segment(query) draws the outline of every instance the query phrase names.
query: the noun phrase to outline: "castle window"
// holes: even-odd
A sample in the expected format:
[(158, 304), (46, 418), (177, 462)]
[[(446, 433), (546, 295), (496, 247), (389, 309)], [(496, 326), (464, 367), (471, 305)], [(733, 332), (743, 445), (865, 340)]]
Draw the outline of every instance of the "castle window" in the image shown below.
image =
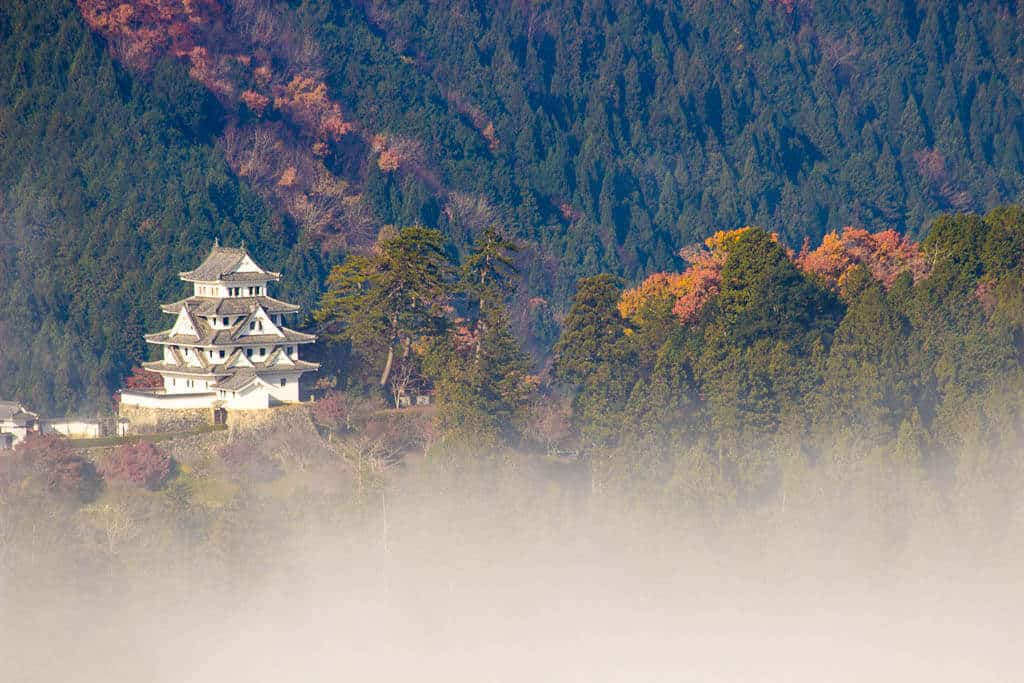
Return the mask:
[(226, 358), (225, 357), (225, 350), (221, 349), (219, 352), (219, 357), (222, 359)]
[(281, 387), (285, 387), (287, 382), (286, 383), (286, 378), (281, 378), (280, 381), (280, 385)]
[(229, 318), (225, 317), (222, 319), (222, 323), (224, 326), (228, 326), (229, 324)]
[(293, 352), (293, 347), (289, 346), (286, 350), (287, 354), (291, 355)]
[(250, 321), (249, 326), (249, 330), (254, 330), (255, 328), (255, 323), (254, 321)]
[(252, 357), (253, 349), (251, 348), (247, 348), (246, 351), (246, 355), (249, 359), (250, 358)]
[(266, 354), (266, 348), (262, 348), (261, 346), (260, 351), (260, 356), (265, 356)]

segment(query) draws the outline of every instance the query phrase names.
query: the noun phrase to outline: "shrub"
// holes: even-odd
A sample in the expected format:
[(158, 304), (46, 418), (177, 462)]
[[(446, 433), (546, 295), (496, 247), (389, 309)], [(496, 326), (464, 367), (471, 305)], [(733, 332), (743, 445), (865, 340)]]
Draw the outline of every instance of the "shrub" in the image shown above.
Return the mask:
[(102, 474), (108, 479), (125, 481), (145, 486), (148, 490), (158, 490), (166, 481), (172, 472), (173, 464), (171, 457), (155, 445), (144, 440), (135, 443), (123, 444), (103, 463)]
[(93, 500), (98, 496), (102, 488), (102, 480), (92, 462), (76, 453), (64, 439), (55, 436), (31, 434), (16, 450), (15, 457), (19, 458), (28, 475), (41, 479), (52, 493), (86, 502)]

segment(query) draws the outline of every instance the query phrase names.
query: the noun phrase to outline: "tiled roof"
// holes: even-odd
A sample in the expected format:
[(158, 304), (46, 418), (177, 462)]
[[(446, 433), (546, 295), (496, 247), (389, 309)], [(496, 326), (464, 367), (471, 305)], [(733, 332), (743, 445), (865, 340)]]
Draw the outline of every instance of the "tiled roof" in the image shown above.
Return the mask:
[[(235, 336), (237, 325), (232, 328), (214, 330), (201, 321), (197, 324), (204, 333), (200, 336), (176, 334), (171, 336), (170, 330), (144, 335), (147, 342), (158, 344), (177, 344), (189, 346), (207, 346), (214, 345), (221, 346), (236, 345), (243, 346), (257, 344), (301, 343), (309, 343), (315, 341), (316, 336), (295, 331), (284, 327), (280, 327), (285, 337), (272, 334), (261, 335)], [(245, 320), (239, 324), (244, 325)]]
[(247, 282), (260, 279), (264, 279), (268, 276), (275, 279), (278, 274), (261, 270), (253, 272), (245, 271), (241, 272), (225, 273), (220, 276), (218, 280), (233, 282)]
[(257, 374), (252, 370), (244, 369), (236, 372), (231, 376), (219, 382), (214, 387), (218, 389), (237, 391), (243, 388), (253, 381), (257, 379)]
[(37, 415), (25, 409), (20, 403), (13, 401), (0, 401), (0, 419), (8, 419), (12, 418), (20, 413), (23, 413), (29, 416), (37, 417)]
[(162, 371), (201, 376), (208, 376), (212, 375), (219, 376), (225, 376), (235, 370), (224, 372), (217, 372), (216, 367), (207, 369), (191, 366), (179, 366), (161, 361), (152, 361), (150, 362), (143, 362), (142, 365), (145, 369), (158, 372)]
[(145, 369), (160, 372), (160, 371), (203, 376), (217, 376), (222, 377), (245, 371), (247, 372), (254, 371), (281, 372), (295, 370), (313, 371), (319, 369), (319, 364), (300, 360), (293, 361), (294, 365), (286, 366), (278, 366), (270, 364), (270, 356), (266, 362), (253, 362), (253, 367), (233, 368), (226, 367), (227, 363), (212, 365), (205, 369), (193, 366), (179, 366), (161, 361), (146, 362), (142, 364)]
[(180, 278), (187, 281), (209, 282), (221, 280), (251, 280), (255, 277), (263, 279), (279, 279), (279, 274), (266, 271), (260, 267), (259, 271), (244, 273), (231, 273), (249, 253), (243, 248), (235, 248), (221, 247), (216, 243), (206, 258), (200, 266), (193, 270), (179, 273)]
[(162, 310), (168, 313), (178, 313), (182, 306), (188, 306), (197, 316), (234, 315), (247, 314), (254, 310), (257, 305), (262, 306), (268, 314), (289, 313), (298, 311), (300, 306), (282, 301), (266, 296), (219, 298), (193, 296), (173, 303), (163, 305)]

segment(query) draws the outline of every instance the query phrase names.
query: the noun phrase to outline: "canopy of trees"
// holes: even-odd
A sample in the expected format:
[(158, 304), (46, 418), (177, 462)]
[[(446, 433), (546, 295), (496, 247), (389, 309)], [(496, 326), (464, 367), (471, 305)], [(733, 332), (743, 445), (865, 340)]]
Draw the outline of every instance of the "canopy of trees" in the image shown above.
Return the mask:
[(778, 494), (789, 457), (810, 466), (822, 459), (834, 467), (879, 460), (913, 468), (939, 485), (954, 467), (965, 467), (979, 453), (963, 451), (963, 434), (982, 420), (1000, 434), (1019, 433), (1019, 417), (985, 412), (996, 396), (1015, 397), (1024, 378), (1021, 293), (1024, 271), (1019, 242), (1024, 232), (1024, 210), (1003, 206), (985, 216), (943, 215), (922, 245), (888, 233), (871, 234), (851, 228), (829, 236), (819, 249), (796, 254), (784, 248), (775, 236), (755, 227), (719, 234), (707, 241), (716, 274), (697, 313), (679, 316), (679, 302), (692, 294), (690, 272), (657, 274), (625, 292), (608, 275), (582, 280), (556, 349), (555, 377), (570, 386), (575, 399), (573, 417), (578, 437), (630, 471), (650, 439), (660, 442), (664, 468), (675, 468), (679, 451), (700, 445), (702, 455), (735, 490), (741, 501), (755, 502)]
[(637, 283), (652, 273), (679, 271), (689, 257), (693, 266), (664, 286), (676, 293), (676, 316), (694, 321), (720, 285), (715, 253), (679, 252), (725, 227), (760, 224), (795, 249), (841, 226), (853, 225), (802, 251), (801, 266), (837, 283), (852, 266), (865, 265), (890, 288), (906, 262), (919, 280), (922, 262), (899, 235), (920, 238), (941, 211), (983, 211), (1023, 196), (1020, 40), (1022, 7), (997, 2), (817, 3), (605, 3), (574, 0), (493, 6), (389, 0), (321, 3), (14, 0), (0, 7), (0, 172), (0, 220), (7, 247), (0, 264), (0, 340), (0, 390), (48, 412), (108, 404), (109, 394), (147, 353), (140, 334), (161, 324), (156, 302), (179, 297), (173, 274), (191, 265), (216, 235), (225, 243), (247, 242), (264, 264), (286, 274), (283, 295), (307, 305), (315, 301), (329, 266), (351, 253), (370, 254), (384, 225), (436, 228), (461, 255), (488, 225), (501, 225), (518, 244), (519, 287), (510, 306), (509, 324), (537, 358), (546, 355), (579, 278), (607, 272)]

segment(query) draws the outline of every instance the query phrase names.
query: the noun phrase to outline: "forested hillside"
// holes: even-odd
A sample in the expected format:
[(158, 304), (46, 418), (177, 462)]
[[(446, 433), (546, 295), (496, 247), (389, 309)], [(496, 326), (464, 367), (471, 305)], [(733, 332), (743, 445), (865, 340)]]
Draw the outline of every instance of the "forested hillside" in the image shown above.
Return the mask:
[(227, 243), (246, 238), (259, 259), (286, 274), (284, 294), (308, 304), (322, 285), (325, 266), (373, 246), (382, 225), (440, 228), (452, 252), (462, 254), (485, 227), (496, 225), (518, 240), (521, 282), (510, 313), (514, 330), (536, 350), (553, 342), (552, 319), (566, 310), (579, 278), (607, 271), (636, 283), (650, 273), (682, 268), (679, 250), (720, 230), (760, 224), (794, 250), (846, 225), (923, 236), (940, 211), (982, 211), (1024, 198), (1024, 62), (1021, 52), (1024, 6), (999, 2), (660, 2), (430, 3), (407, 1), (288, 3), (271, 0), (131, 0), (13, 0), (0, 7), (0, 213), (5, 246), (0, 268), (0, 390), (45, 410), (74, 408), (105, 399), (144, 350), (140, 332), (159, 326), (156, 302), (176, 298), (175, 273), (193, 264), (215, 235)]
[(298, 247), (298, 234), (231, 172), (207, 131), (218, 115), (216, 102), (178, 66), (165, 62), (153, 82), (145, 84), (117, 66), (68, 1), (34, 0), (0, 5), (0, 382), (0, 394), (17, 397), (40, 410), (109, 409), (111, 392), (146, 351), (142, 333), (168, 323), (158, 306), (184, 294), (176, 273), (194, 266), (216, 236), (231, 244), (245, 240), (266, 266), (289, 272), (285, 295), (309, 304), (321, 280), (319, 252)]
[[(333, 2), (334, 10), (307, 8), (303, 19), (315, 28), (326, 56), (328, 83), (359, 117), (403, 134), (425, 137), (452, 187), (482, 193), (495, 205), (512, 206), (522, 233), (558, 255), (573, 277), (605, 269), (633, 277), (671, 264), (675, 250), (719, 230), (755, 223), (776, 231), (792, 246), (845, 225), (920, 233), (939, 210), (981, 210), (1022, 196), (1024, 173), (1021, 40), (1024, 8), (1001, 2), (665, 2), (435, 3), (382, 0), (364, 3)], [(387, 62), (369, 50), (364, 21), (402, 60)], [(431, 127), (441, 109), (480, 131), (475, 140), (454, 124)]]
[[(332, 245), (365, 243), (370, 223), (423, 224), (443, 228), (459, 242), (488, 222), (500, 221), (550, 260), (536, 259), (527, 277), (534, 291), (564, 303), (578, 277), (609, 269), (632, 279), (673, 264), (676, 250), (721, 229), (756, 223), (777, 231), (793, 246), (845, 225), (921, 234), (938, 211), (983, 210), (1021, 197), (1024, 186), (1021, 32), (1024, 10), (1001, 2), (658, 2), (430, 3), (402, 0), (283, 3), (266, 0), (212, 0), (180, 6), (161, 0), (78, 0), (84, 15), (124, 62), (145, 73), (162, 55), (174, 55), (230, 109), (238, 111), (239, 128), (225, 139), (236, 169), (308, 230)], [(240, 161), (260, 148), (257, 169)]]

